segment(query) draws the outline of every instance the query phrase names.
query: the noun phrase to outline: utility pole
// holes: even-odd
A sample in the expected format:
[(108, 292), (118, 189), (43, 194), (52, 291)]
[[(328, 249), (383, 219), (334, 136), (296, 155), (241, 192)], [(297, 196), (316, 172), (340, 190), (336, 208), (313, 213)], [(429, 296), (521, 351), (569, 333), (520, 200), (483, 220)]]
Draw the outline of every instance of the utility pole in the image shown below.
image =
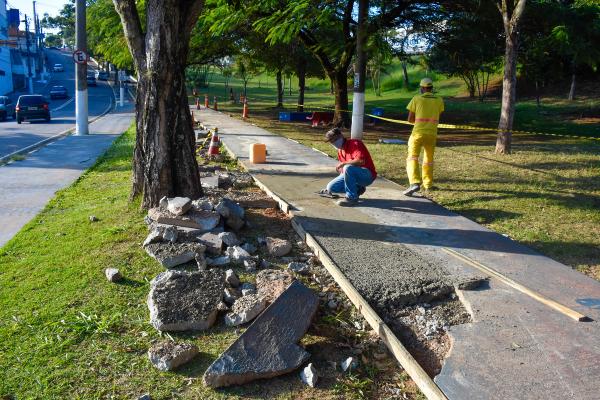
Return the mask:
[(41, 70), (40, 56), (39, 39), (39, 28), (36, 10), (36, 1), (33, 1), (33, 13), (34, 31), (34, 35), (35, 39), (34, 41), (35, 45), (36, 59), (37, 60), (36, 65), (36, 75), (38, 75)]
[(85, 135), (89, 134), (88, 123), (88, 103), (87, 80), (87, 49), (86, 26), (86, 4), (85, 0), (76, 0), (76, 52), (83, 52), (83, 57), (76, 60), (76, 135)]
[(353, 98), (353, 104), (351, 130), (351, 139), (362, 139), (363, 135), (365, 100), (366, 60), (366, 52), (367, 28), (366, 23), (369, 4), (368, 0), (359, 0), (357, 36), (357, 45), (356, 49), (357, 59), (355, 67)]
[(33, 94), (33, 80), (32, 75), (31, 58), (30, 47), (29, 28), (29, 24), (27, 15), (25, 14), (24, 18), (25, 26), (26, 43), (27, 51), (28, 74), (28, 90), (29, 94)]

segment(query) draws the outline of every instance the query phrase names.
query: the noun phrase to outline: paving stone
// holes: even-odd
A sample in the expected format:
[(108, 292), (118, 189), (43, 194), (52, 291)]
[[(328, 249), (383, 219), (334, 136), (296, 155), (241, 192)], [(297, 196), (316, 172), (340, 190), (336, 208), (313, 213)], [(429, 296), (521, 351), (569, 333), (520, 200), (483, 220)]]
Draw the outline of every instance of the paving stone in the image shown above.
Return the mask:
[(287, 267), (292, 271), (304, 275), (306, 275), (310, 273), (310, 268), (306, 263), (300, 262), (290, 262)]
[(220, 223), (220, 216), (218, 213), (210, 211), (202, 211), (190, 210), (184, 215), (177, 216), (165, 210), (161, 210), (160, 208), (153, 208), (148, 211), (148, 215), (156, 222), (161, 224), (174, 225), (181, 227), (186, 227), (198, 229), (203, 232), (207, 232), (215, 228)]
[(105, 275), (108, 281), (115, 283), (120, 281), (122, 280), (122, 276), (119, 270), (120, 269), (112, 268), (106, 268), (105, 271)]
[(241, 242), (238, 238), (236, 234), (232, 232), (223, 232), (218, 234), (219, 237), (223, 242), (226, 246), (235, 246), (240, 244)]
[(234, 269), (229, 269), (225, 271), (225, 282), (234, 288), (238, 287), (240, 285), (240, 281), (237, 275), (233, 270)]
[(225, 319), (225, 324), (228, 326), (236, 326), (244, 324), (251, 321), (263, 311), (266, 307), (266, 302), (256, 294), (252, 294), (250, 295), (246, 295), (241, 297), (236, 300), (231, 308), (229, 313), (226, 314)]
[(240, 287), (241, 293), (242, 291), (242, 296), (245, 296), (255, 294), (257, 293), (257, 290), (256, 285), (253, 284), (248, 282), (244, 282)]
[(199, 199), (197, 200), (192, 201), (192, 208), (197, 211), (213, 211), (214, 207), (213, 203), (208, 200)]
[(292, 249), (292, 245), (290, 241), (283, 239), (275, 238), (271, 237), (267, 237), (266, 240), (267, 249), (270, 255), (276, 257), (280, 257), (284, 256), (289, 253)]
[(228, 304), (232, 305), (236, 300), (242, 296), (241, 292), (238, 290), (234, 288), (227, 288), (227, 286), (224, 290), (224, 301)]
[(205, 250), (205, 246), (199, 243), (193, 243), (189, 242), (183, 243), (178, 243), (162, 242), (160, 243), (153, 243), (144, 247), (147, 253), (161, 263), (166, 268), (172, 268), (195, 259), (197, 254), (203, 254)]
[(201, 243), (206, 246), (206, 250), (209, 254), (216, 255), (220, 255), (222, 251), (223, 242), (219, 235), (211, 232), (207, 232), (196, 238)]
[(288, 271), (276, 269), (267, 269), (259, 271), (256, 277), (256, 283), (258, 295), (262, 297), (270, 304), (284, 292), (295, 279), (292, 274)]
[(219, 267), (229, 265), (231, 262), (231, 258), (227, 255), (226, 255), (214, 258), (206, 258), (207, 264), (208, 266)]
[(178, 343), (168, 340), (157, 343), (148, 350), (148, 356), (151, 363), (160, 371), (171, 371), (192, 360), (199, 352), (198, 347), (192, 344), (186, 343)]
[(224, 273), (217, 269), (205, 271), (191, 272), (172, 270), (161, 273), (151, 281), (147, 303), (150, 311), (150, 322), (158, 331), (172, 331), (205, 330), (214, 324), (218, 312), (217, 307), (222, 300), (224, 287)]
[(309, 327), (318, 307), (318, 297), (308, 288), (296, 281), (248, 327), (236, 341), (216, 360), (209, 367), (204, 374), (203, 381), (205, 385), (212, 387), (219, 387), (243, 384), (258, 379), (275, 377), (295, 370), (309, 359), (310, 354), (297, 344)]
[(187, 197), (176, 197), (167, 199), (167, 210), (174, 215), (179, 216), (184, 214), (191, 209), (192, 203), (191, 205), (191, 200)]
[(241, 247), (239, 246), (231, 246), (226, 249), (225, 254), (229, 256), (230, 257), (232, 262), (240, 264), (242, 264), (244, 260), (251, 259), (252, 256)]
[(309, 386), (314, 388), (316, 385), (318, 378), (317, 371), (315, 367), (314, 367), (312, 363), (310, 363), (301, 371), (300, 376), (302, 381)]

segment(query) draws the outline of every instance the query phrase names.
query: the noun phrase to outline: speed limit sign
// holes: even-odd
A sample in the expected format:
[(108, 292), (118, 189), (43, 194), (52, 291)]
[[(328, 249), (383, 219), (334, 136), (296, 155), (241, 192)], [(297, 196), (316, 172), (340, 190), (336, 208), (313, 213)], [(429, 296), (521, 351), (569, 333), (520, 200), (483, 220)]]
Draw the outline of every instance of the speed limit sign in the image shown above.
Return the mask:
[(76, 64), (86, 64), (88, 60), (88, 55), (82, 50), (76, 50), (73, 54), (73, 58)]

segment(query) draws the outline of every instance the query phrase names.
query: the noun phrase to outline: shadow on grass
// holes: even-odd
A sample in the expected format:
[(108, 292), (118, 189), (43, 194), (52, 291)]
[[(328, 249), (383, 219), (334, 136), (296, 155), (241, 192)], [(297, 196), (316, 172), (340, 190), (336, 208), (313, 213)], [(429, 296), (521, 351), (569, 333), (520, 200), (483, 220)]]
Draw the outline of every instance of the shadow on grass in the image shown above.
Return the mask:
[(141, 287), (146, 285), (146, 283), (144, 282), (139, 281), (124, 277), (117, 284), (121, 286), (133, 287), (134, 288)]

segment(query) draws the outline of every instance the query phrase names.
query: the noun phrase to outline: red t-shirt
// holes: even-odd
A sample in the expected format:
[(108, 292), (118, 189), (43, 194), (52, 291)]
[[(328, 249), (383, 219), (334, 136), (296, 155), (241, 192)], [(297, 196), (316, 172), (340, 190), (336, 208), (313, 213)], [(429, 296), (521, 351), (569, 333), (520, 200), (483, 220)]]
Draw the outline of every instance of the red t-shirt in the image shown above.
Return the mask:
[(364, 144), (361, 140), (353, 139), (346, 139), (341, 149), (338, 150), (338, 160), (341, 162), (346, 162), (358, 159), (362, 159), (364, 163), (362, 167), (369, 169), (374, 179), (378, 176), (373, 162), (369, 152)]

